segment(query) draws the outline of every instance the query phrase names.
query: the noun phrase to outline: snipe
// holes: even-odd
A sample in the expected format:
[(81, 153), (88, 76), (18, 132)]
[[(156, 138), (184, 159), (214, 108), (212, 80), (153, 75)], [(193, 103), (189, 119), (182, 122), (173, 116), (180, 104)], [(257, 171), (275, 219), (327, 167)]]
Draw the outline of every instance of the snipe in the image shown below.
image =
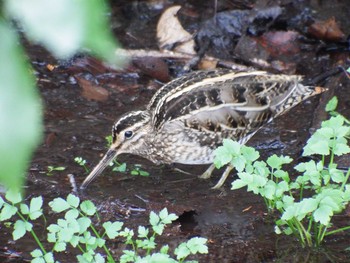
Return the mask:
[[(223, 139), (231, 138), (243, 144), (250, 138), (265, 124), (311, 96), (321, 93), (324, 89), (301, 84), (301, 76), (278, 75), (270, 74), (262, 71), (242, 72), (235, 72), (223, 69), (211, 71), (200, 71), (178, 78), (163, 86), (153, 97), (144, 111), (133, 111), (123, 116), (114, 124), (112, 129), (113, 143), (103, 158), (84, 181), (81, 187), (85, 188), (91, 181), (103, 171), (116, 156), (126, 153), (142, 156), (157, 164), (179, 163), (192, 165), (199, 164), (212, 164), (214, 155), (213, 151), (222, 144)], [(228, 167), (214, 188), (218, 188), (222, 186), (232, 167)], [(209, 178), (215, 166), (211, 165), (201, 178)]]

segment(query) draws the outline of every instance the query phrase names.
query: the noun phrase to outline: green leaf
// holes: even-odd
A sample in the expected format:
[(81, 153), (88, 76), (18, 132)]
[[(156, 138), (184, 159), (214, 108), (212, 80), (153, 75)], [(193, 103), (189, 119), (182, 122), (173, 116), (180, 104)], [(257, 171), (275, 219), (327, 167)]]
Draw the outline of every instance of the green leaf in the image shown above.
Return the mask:
[(234, 190), (239, 189), (246, 186), (249, 183), (247, 182), (246, 182), (240, 179), (236, 179), (236, 180), (232, 182), (231, 186), (231, 190)]
[(45, 254), (44, 257), (46, 263), (54, 263), (54, 258), (52, 252), (49, 252)]
[(350, 153), (350, 147), (347, 145), (343, 143), (336, 143), (333, 148), (333, 151), (335, 155), (339, 156)]
[(77, 209), (71, 208), (73, 209), (69, 209), (65, 214), (65, 219), (69, 222), (74, 221), (78, 218), (79, 214), (79, 211)]
[[(267, 166), (265, 162), (261, 161), (256, 161), (256, 163), (255, 161), (253, 165), (254, 167), (254, 173), (261, 176), (267, 177), (269, 174), (269, 169), (268, 171)], [(247, 171), (248, 173), (248, 170)]]
[(243, 171), (245, 167), (247, 162), (245, 158), (243, 157), (245, 156), (236, 156), (238, 157), (234, 157), (231, 162), (232, 166), (236, 168), (235, 169), (239, 172), (242, 172)]
[(39, 258), (33, 258), (31, 261), (31, 263), (46, 263), (44, 259), (41, 257), (37, 257)]
[(75, 236), (72, 237), (70, 241), (71, 246), (73, 247), (77, 247), (79, 243), (80, 239), (79, 237), (75, 235)]
[(141, 170), (139, 170), (139, 173), (141, 176), (145, 176), (146, 177), (150, 175), (149, 172)]
[(30, 253), (32, 257), (36, 258), (39, 257), (43, 256), (43, 254), (41, 250), (40, 249), (36, 249), (34, 250)]
[(95, 243), (97, 243), (95, 244), (99, 247), (103, 247), (105, 245), (106, 241), (105, 240), (101, 238), (97, 238)]
[(42, 215), (42, 208), (43, 200), (41, 196), (33, 198), (32, 197), (30, 204), (29, 212), (30, 212), (29, 216), (31, 220), (34, 220), (38, 218)]
[(59, 213), (64, 211), (70, 208), (70, 206), (67, 201), (62, 198), (55, 198), (53, 201), (49, 202), (49, 206), (51, 207), (54, 212)]
[(51, 243), (56, 243), (57, 242), (57, 238), (55, 233), (48, 233), (47, 236), (47, 241)]
[(123, 254), (120, 258), (120, 263), (134, 262), (136, 257), (136, 255), (134, 251), (130, 250), (123, 250)]
[(327, 205), (321, 205), (313, 214), (314, 219), (316, 222), (320, 222), (323, 225), (328, 226), (329, 222), (330, 224), (331, 216), (333, 215), (333, 211), (331, 207)]
[[(139, 258), (135, 261), (131, 261), (131, 262), (140, 263), (175, 263), (179, 262), (171, 258), (170, 257), (169, 255), (160, 253), (154, 253), (151, 255), (147, 255), (147, 256), (143, 258)], [(190, 261), (186, 261), (186, 263), (191, 263)]]
[(230, 139), (224, 139), (223, 142), (223, 147), (224, 147), (231, 153), (235, 155), (239, 155), (241, 150), (241, 145), (237, 142)]
[(164, 254), (168, 254), (169, 249), (169, 245), (165, 245), (161, 247), (160, 252), (160, 253)]
[(344, 174), (341, 170), (334, 168), (329, 168), (329, 171), (332, 181), (336, 183), (343, 183), (345, 179), (345, 175)]
[(20, 210), (23, 215), (28, 215), (29, 213), (29, 209), (28, 205), (22, 203), (21, 205), (20, 203)]
[(54, 251), (58, 252), (62, 252), (66, 250), (66, 243), (64, 242), (57, 242), (54, 246)]
[(220, 168), (227, 164), (231, 161), (232, 157), (231, 153), (224, 147), (223, 146), (219, 146), (214, 152), (215, 156), (214, 161), (215, 167), (219, 169)]
[(263, 196), (270, 200), (274, 200), (275, 198), (276, 187), (277, 187), (275, 182), (274, 182), (270, 180), (271, 181), (268, 181), (264, 187), (262, 193), (261, 191), (262, 196)]
[(9, 219), (14, 215), (15, 215), (18, 210), (17, 207), (15, 207), (9, 204), (5, 203), (3, 206), (3, 207), (0, 213), (0, 221), (4, 221)]
[(338, 127), (334, 129), (334, 137), (339, 138), (337, 139), (344, 137), (348, 135), (350, 131), (350, 127), (348, 126), (340, 126), (342, 127)]
[(299, 204), (297, 203), (294, 204), (298, 204), (298, 214), (296, 214), (297, 217), (299, 213), (300, 214), (303, 216), (308, 213), (312, 212), (316, 209), (318, 205), (318, 201), (316, 199), (312, 198), (304, 198)]
[(114, 222), (112, 223), (108, 221), (103, 224), (103, 226), (109, 239), (113, 239), (117, 237), (119, 235), (119, 231), (122, 229), (123, 223), (121, 222)]
[(164, 230), (164, 224), (160, 224), (152, 226), (153, 231), (157, 234), (159, 235), (163, 235), (162, 234)]
[(40, 210), (42, 207), (43, 201), (42, 196), (37, 196), (39, 197), (35, 197), (31, 199), (30, 206), (30, 212), (32, 212)]
[(149, 223), (153, 226), (159, 225), (157, 224), (160, 222), (160, 218), (159, 217), (155, 212), (151, 211), (149, 218)]
[(64, 228), (59, 231), (61, 232), (58, 232), (58, 240), (64, 242), (70, 242), (70, 241), (72, 238), (74, 234), (74, 232), (69, 228)]
[(40, 99), (35, 85), (35, 81), (31, 72), (31, 68), (25, 59), (22, 49), (19, 46), (19, 40), (16, 36), (15, 31), (7, 24), (0, 20), (0, 36), (2, 36), (0, 43), (0, 79), (2, 80), (0, 86), (0, 103), (1, 107), (0, 114), (0, 156), (0, 183), (5, 185), (9, 189), (13, 189), (19, 193), (25, 177), (24, 176), (32, 155), (33, 151), (39, 142), (42, 134), (41, 107)]
[(69, 205), (75, 208), (77, 208), (79, 206), (80, 202), (80, 201), (79, 197), (76, 196), (72, 194), (69, 194), (67, 197), (67, 201)]
[(198, 237), (194, 237), (187, 241), (187, 246), (190, 250), (192, 254), (200, 253), (201, 254), (207, 254), (208, 252), (208, 248), (206, 244), (207, 243), (207, 239), (205, 238)]
[(129, 173), (132, 175), (139, 175), (139, 170), (135, 170), (137, 169), (133, 170)]
[(125, 243), (129, 244), (129, 241), (133, 238), (134, 234), (134, 231), (127, 228), (127, 227), (122, 231), (121, 231), (119, 235), (126, 238), (127, 240), (127, 242)]
[(83, 233), (90, 227), (91, 223), (91, 219), (87, 217), (81, 217), (77, 219), (77, 222), (79, 226), (79, 233), (81, 234)]
[(162, 222), (163, 220), (164, 219), (168, 217), (168, 212), (167, 208), (163, 208), (159, 213), (159, 217), (161, 220)]
[(296, 216), (297, 206), (295, 204), (291, 204), (293, 205), (286, 206), (284, 213), (282, 215), (281, 219), (284, 220), (288, 221), (289, 220)]
[(59, 225), (55, 224), (51, 224), (46, 228), (50, 231), (49, 232), (55, 233), (59, 231), (61, 230), (59, 229), (61, 229)]
[(328, 142), (324, 140), (312, 141), (309, 140), (307, 145), (304, 147), (303, 156), (308, 156), (316, 154), (325, 155), (327, 156), (330, 153), (329, 148)]
[(13, 204), (21, 203), (22, 199), (21, 193), (15, 190), (11, 190), (11, 189), (7, 191), (5, 197), (7, 200)]
[(280, 178), (282, 179), (286, 182), (289, 182), (290, 180), (288, 172), (287, 172), (283, 170), (276, 170), (276, 172), (275, 170), (273, 174), (276, 178)]
[(97, 252), (94, 256), (94, 263), (105, 263), (105, 261), (102, 255), (98, 253)]
[(122, 163), (122, 164), (116, 166), (111, 170), (118, 172), (126, 172), (127, 167), (126, 163)]
[(240, 153), (241, 145), (237, 142), (228, 139), (224, 139), (223, 142), (223, 146), (218, 147), (215, 151), (214, 154), (215, 154), (214, 163), (216, 167), (216, 168), (220, 168), (225, 165), (232, 161), (233, 156), (238, 156)]
[(283, 164), (287, 164), (291, 162), (292, 160), (293, 159), (288, 156), (278, 156), (275, 154), (271, 156), (266, 161), (269, 166), (274, 169), (280, 169)]
[(189, 248), (188, 248), (186, 243), (182, 243), (175, 249), (174, 253), (176, 256), (177, 260), (180, 260), (185, 258), (190, 255), (191, 252)]
[(288, 183), (286, 181), (282, 181), (277, 184), (277, 186), (275, 196), (278, 198), (282, 197), (284, 194), (286, 192), (290, 190), (289, 187)]
[(168, 212), (167, 208), (165, 208), (160, 211), (159, 216), (160, 219), (163, 224), (169, 224), (176, 220), (178, 218), (174, 213), (168, 214)]
[(248, 146), (243, 145), (241, 149), (241, 151), (244, 157), (247, 161), (252, 162), (256, 161), (260, 156), (259, 152), (254, 149), (253, 147), (246, 147)]
[(336, 109), (338, 104), (338, 100), (336, 96), (334, 96), (331, 100), (330, 99), (326, 105), (326, 106), (325, 110), (328, 112), (337, 110)]
[(32, 229), (32, 225), (31, 223), (20, 220), (17, 220), (14, 225), (14, 230), (12, 234), (14, 240), (17, 240), (23, 237), (27, 231), (31, 231)]
[(155, 238), (154, 237), (150, 237), (150, 239), (136, 240), (137, 247), (142, 248), (140, 249), (145, 249), (149, 250), (157, 248), (156, 247), (156, 243), (154, 241)]
[(141, 238), (147, 238), (149, 233), (149, 230), (143, 226), (139, 226), (138, 229), (138, 237)]
[(82, 212), (89, 216), (91, 216), (95, 214), (97, 210), (95, 205), (94, 205), (92, 201), (88, 200), (83, 201), (80, 205), (80, 209), (82, 210)]
[[(329, 118), (331, 119), (322, 122), (322, 128), (327, 127), (333, 130), (333, 131), (343, 126), (345, 120), (343, 116), (339, 115)], [(320, 129), (321, 131), (323, 130), (321, 129)]]

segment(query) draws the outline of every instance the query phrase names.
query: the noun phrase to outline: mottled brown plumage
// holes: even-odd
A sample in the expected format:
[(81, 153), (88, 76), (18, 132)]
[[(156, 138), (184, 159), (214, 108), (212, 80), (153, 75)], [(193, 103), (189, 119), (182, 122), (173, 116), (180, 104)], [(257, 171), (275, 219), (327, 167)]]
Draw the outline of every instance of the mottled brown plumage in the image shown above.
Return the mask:
[[(199, 164), (212, 164), (214, 156), (213, 151), (222, 144), (223, 139), (230, 138), (243, 144), (265, 124), (310, 96), (320, 93), (323, 89), (301, 85), (301, 76), (275, 75), (261, 71), (237, 72), (222, 69), (210, 71), (198, 71), (176, 79), (165, 85), (153, 96), (146, 110), (130, 112), (120, 118), (113, 126), (113, 142), (108, 152), (83, 183), (82, 188), (86, 187), (117, 155), (125, 153), (136, 154), (148, 159), (157, 164), (166, 163)], [(228, 167), (215, 188), (221, 187), (232, 167)], [(201, 178), (209, 178), (213, 169), (212, 165)]]

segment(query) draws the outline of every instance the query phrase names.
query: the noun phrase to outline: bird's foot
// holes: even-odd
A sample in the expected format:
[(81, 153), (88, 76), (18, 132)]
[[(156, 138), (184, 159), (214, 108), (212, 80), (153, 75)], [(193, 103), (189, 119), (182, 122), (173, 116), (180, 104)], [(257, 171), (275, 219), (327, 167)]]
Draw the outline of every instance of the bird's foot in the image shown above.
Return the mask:
[(224, 172), (219, 180), (215, 186), (210, 189), (218, 189), (222, 187), (222, 186), (225, 182), (228, 176), (233, 168), (233, 166), (229, 164), (226, 168)]
[(209, 179), (212, 175), (213, 170), (214, 172), (215, 167), (214, 163), (213, 165), (212, 163), (207, 170), (201, 175), (200, 174), (199, 178), (204, 179)]

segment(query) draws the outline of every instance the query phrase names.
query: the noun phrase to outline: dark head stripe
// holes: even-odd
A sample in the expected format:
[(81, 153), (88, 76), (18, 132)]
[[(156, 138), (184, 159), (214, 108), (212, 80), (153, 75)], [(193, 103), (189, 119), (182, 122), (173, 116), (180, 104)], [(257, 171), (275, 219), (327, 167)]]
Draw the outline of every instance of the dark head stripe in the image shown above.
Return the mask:
[(148, 119), (148, 117), (145, 113), (144, 111), (138, 111), (136, 112), (131, 112), (123, 116), (117, 121), (113, 127), (113, 133), (115, 133), (119, 134), (119, 133), (127, 128), (132, 126), (137, 123), (144, 122)]

